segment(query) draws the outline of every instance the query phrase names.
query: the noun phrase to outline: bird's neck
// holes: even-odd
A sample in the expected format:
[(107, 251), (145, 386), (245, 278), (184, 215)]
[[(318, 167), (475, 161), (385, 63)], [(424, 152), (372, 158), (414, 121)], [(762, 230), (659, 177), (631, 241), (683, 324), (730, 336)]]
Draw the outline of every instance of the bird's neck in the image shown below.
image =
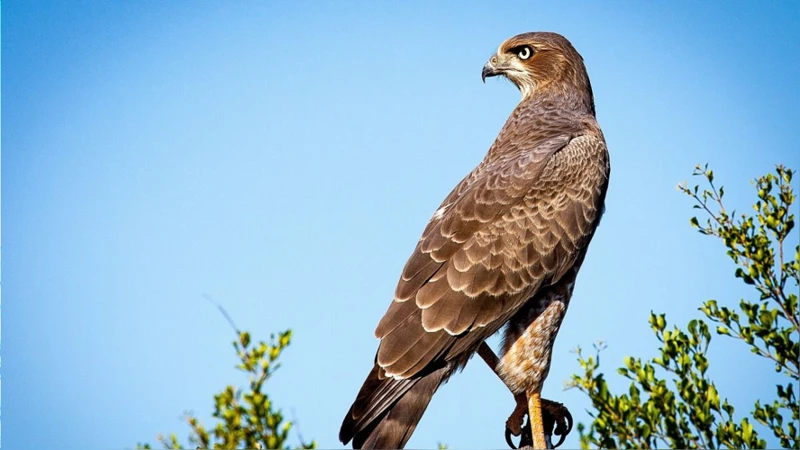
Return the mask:
[(565, 134), (572, 135), (580, 133), (588, 127), (593, 129), (594, 119), (594, 106), (591, 90), (587, 88), (580, 92), (574, 89), (562, 90), (547, 89), (536, 93), (522, 100), (513, 111), (498, 136), (488, 155), (489, 159), (496, 157), (499, 149), (503, 149), (501, 153), (513, 153), (517, 151), (524, 151), (552, 138)]
[(523, 96), (516, 109), (525, 111), (529, 113), (533, 112), (535, 116), (544, 115), (545, 119), (549, 117), (557, 118), (562, 115), (566, 116), (579, 117), (588, 115), (595, 116), (595, 109), (592, 89), (587, 79), (581, 86), (576, 86), (571, 83), (563, 83), (553, 82), (541, 87), (529, 95)]

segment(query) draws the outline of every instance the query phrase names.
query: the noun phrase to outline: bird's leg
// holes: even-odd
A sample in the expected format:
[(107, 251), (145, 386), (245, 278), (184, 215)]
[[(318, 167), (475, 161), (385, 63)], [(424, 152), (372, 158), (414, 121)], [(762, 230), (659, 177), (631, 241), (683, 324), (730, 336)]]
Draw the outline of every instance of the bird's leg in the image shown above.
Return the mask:
[(538, 449), (545, 449), (549, 448), (545, 436), (545, 432), (542, 414), (542, 405), (540, 393), (539, 391), (532, 391), (527, 393), (529, 414), (529, 421), (531, 425), (531, 432), (533, 443), (533, 448)]
[[(515, 436), (519, 436), (521, 432), (525, 414), (527, 414), (527, 399), (523, 393), (515, 394), (516, 407), (506, 422), (506, 428)], [(500, 376), (496, 369), (500, 361), (491, 348), (484, 341), (478, 349), (478, 353), (481, 357), (493, 371), (496, 375)]]
[[(573, 419), (567, 408), (563, 404), (539, 398), (540, 422), (543, 426), (545, 439), (548, 444), (545, 448), (556, 448), (562, 444), (573, 425)], [(506, 423), (506, 440), (510, 447), (514, 448), (509, 433), (517, 437), (523, 432), (519, 447), (532, 446), (531, 427), (531, 420), (523, 430), (524, 415), (529, 414), (529, 397), (522, 393), (514, 394), (516, 406)], [(498, 377), (503, 381), (497, 370), (499, 360), (492, 349), (483, 341), (477, 352)], [(559, 441), (553, 446), (550, 441), (550, 433), (560, 436)]]
[[(546, 444), (545, 448), (554, 449), (562, 445), (573, 425), (573, 420), (571, 414), (563, 404), (540, 398), (541, 406), (541, 414), (544, 433), (544, 437)], [(516, 419), (520, 428), (525, 415), (529, 414), (528, 407), (528, 402), (525, 395), (520, 394), (515, 396), (517, 402), (517, 406), (507, 422), (506, 429), (506, 441), (511, 448), (515, 448), (511, 440), (511, 432), (515, 435), (522, 433), (519, 444), (517, 448), (529, 447), (533, 445), (532, 430), (531, 420), (529, 420), (525, 427), (516, 433), (511, 427)], [(552, 435), (559, 436), (559, 440), (554, 444), (552, 442)]]

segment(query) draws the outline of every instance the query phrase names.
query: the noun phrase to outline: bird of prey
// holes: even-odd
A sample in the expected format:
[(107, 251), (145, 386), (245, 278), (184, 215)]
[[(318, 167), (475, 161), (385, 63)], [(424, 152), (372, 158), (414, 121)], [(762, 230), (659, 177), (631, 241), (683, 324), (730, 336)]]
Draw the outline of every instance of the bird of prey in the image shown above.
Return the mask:
[[(521, 98), (481, 163), (459, 182), (434, 213), (403, 270), (392, 301), (374, 332), (380, 341), (373, 367), (344, 419), (339, 436), (344, 445), (352, 440), (353, 448), (402, 448), (410, 437), (438, 387), (465, 364), (478, 351), (516, 397), (518, 420), (527, 412), (535, 448), (546, 448), (541, 391), (550, 366), (553, 344), (569, 304), (576, 277), (603, 212), (610, 171), (609, 157), (603, 134), (596, 120), (593, 94), (582, 58), (567, 39), (556, 33), (532, 31), (506, 39), (482, 69), (482, 78), (502, 75), (521, 91)], [(497, 358), (484, 341), (505, 326), (501, 357)]]

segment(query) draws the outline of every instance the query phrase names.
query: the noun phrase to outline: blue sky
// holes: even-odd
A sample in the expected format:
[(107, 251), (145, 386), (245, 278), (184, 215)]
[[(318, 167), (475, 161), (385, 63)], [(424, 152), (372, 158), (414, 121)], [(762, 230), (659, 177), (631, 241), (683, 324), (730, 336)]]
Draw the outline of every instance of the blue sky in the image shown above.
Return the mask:
[[(657, 343), (646, 322), (650, 311), (666, 312), (669, 323), (686, 323), (708, 297), (731, 305), (750, 292), (733, 278), (733, 267), (719, 243), (690, 229), (691, 202), (675, 189), (697, 163), (710, 162), (726, 189), (729, 205), (745, 211), (754, 198), (748, 181), (782, 162), (799, 168), (800, 6), (794, 2), (572, 2), (564, 4), (509, 2), (465, 6), (462, 2), (41, 2), (4, 2), (2, 12), (3, 422), (4, 447), (126, 448), (166, 432), (187, 433), (179, 417), (186, 409), (208, 418), (213, 394), (227, 384), (244, 382), (234, 369), (233, 331), (204, 294), (223, 304), (238, 326), (261, 338), (290, 327), (296, 335), (269, 390), (275, 402), (324, 448), (342, 448), (336, 439), (340, 422), (372, 364), (377, 343), (371, 334), (390, 300), (400, 272), (426, 222), (445, 195), (481, 159), (520, 96), (511, 83), (493, 79), (481, 84), (479, 70), (503, 40), (522, 31), (547, 30), (565, 34), (585, 58), (613, 164), (606, 215), (588, 253), (559, 339), (543, 396), (568, 404), (577, 420), (587, 421), (585, 397), (561, 384), (579, 368), (570, 349), (605, 339), (604, 368), (611, 374), (625, 355), (653, 356)], [(514, 405), (511, 396), (483, 363), (476, 359), (437, 393), (408, 447), (429, 449), (441, 440), (456, 448), (504, 448), (503, 424)], [(721, 392), (744, 414), (758, 397), (772, 397), (772, 366), (723, 339), (712, 340), (710, 370)], [(577, 444), (577, 431), (566, 444)]]

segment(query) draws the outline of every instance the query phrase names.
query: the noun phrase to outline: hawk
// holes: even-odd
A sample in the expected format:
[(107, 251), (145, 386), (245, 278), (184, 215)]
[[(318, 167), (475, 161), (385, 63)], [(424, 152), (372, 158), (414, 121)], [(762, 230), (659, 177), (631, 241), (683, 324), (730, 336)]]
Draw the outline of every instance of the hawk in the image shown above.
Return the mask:
[[(556, 33), (532, 31), (506, 39), (482, 69), (482, 78), (502, 75), (518, 87), (522, 97), (481, 163), (456, 186), (432, 216), (403, 270), (389, 308), (376, 327), (375, 335), (380, 341), (373, 367), (344, 419), (339, 436), (343, 445), (352, 440), (353, 448), (402, 448), (410, 437), (436, 391), (478, 351), (515, 396), (518, 405), (507, 426), (517, 435), (524, 413), (528, 413), (534, 447), (546, 448), (540, 393), (549, 370), (553, 344), (569, 304), (576, 277), (603, 212), (610, 171), (609, 157), (603, 134), (596, 120), (593, 94), (582, 58), (567, 39)], [(484, 341), (505, 326), (502, 353), (498, 359)]]

